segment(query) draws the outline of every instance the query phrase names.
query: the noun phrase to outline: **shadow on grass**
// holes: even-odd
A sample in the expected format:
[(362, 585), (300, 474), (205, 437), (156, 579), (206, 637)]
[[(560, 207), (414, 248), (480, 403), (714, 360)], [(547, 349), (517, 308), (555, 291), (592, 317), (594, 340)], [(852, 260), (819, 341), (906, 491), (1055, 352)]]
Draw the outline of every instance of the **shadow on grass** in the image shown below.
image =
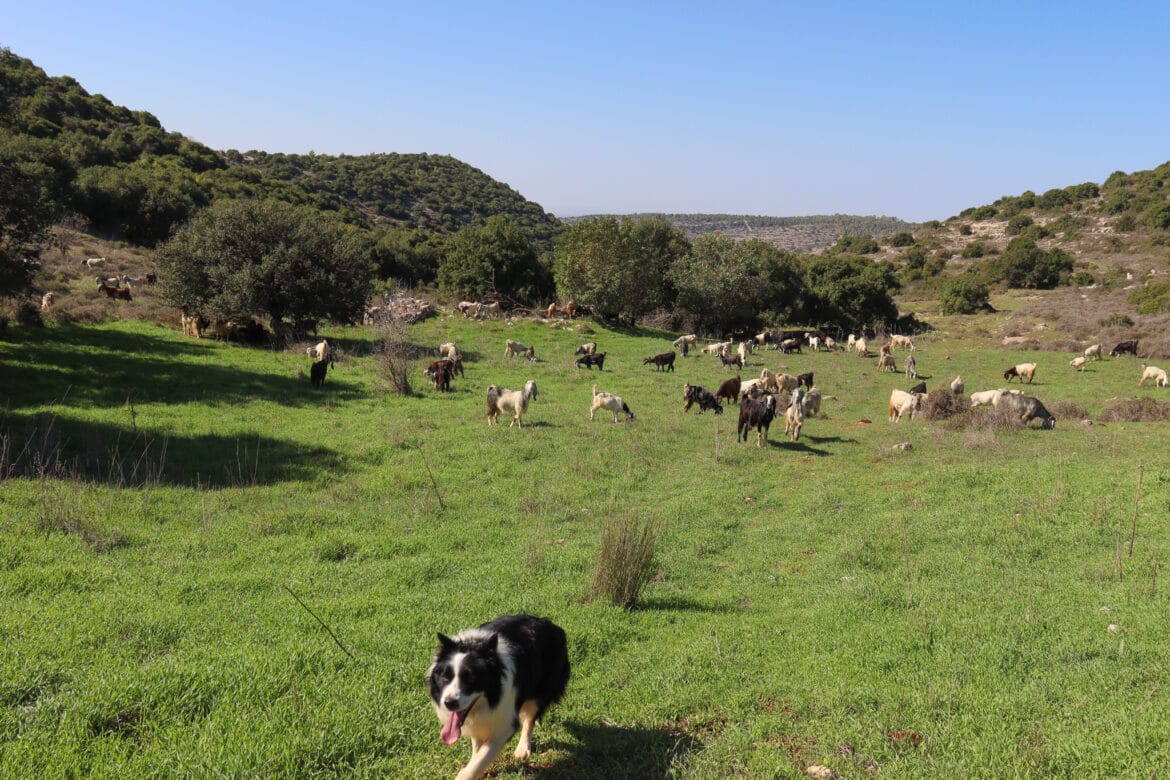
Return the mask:
[[(782, 449), (786, 451), (795, 452), (818, 456), (828, 456), (832, 455), (829, 451), (812, 447), (802, 441), (798, 441), (794, 442), (788, 439), (777, 440), (768, 440), (769, 446)], [(813, 437), (806, 437), (807, 440)]]
[(301, 373), (272, 373), (213, 362), (217, 347), (205, 342), (133, 332), (66, 325), (46, 330), (44, 334), (25, 340), (9, 359), (0, 359), (0, 371), (14, 379), (4, 383), (0, 400), (9, 410), (55, 402), (105, 407), (120, 406), (130, 399), (136, 402), (184, 403), (194, 401), (215, 405), (263, 399), (290, 406), (313, 406), (325, 398), (349, 401), (365, 394), (361, 385), (343, 380), (344, 371), (330, 371), (323, 391), (312, 388), (307, 375), (308, 364)]
[(568, 752), (571, 756), (535, 774), (541, 778), (606, 778), (610, 780), (635, 780), (669, 776), (671, 769), (690, 753), (703, 747), (702, 743), (692, 735), (677, 730), (628, 727), (593, 724), (569, 721), (564, 725), (575, 741), (550, 745), (550, 747)]
[(639, 599), (635, 607), (635, 611), (678, 611), (716, 613), (736, 613), (742, 611), (736, 607), (728, 605), (718, 605), (706, 604), (680, 597)]
[(140, 487), (160, 484), (165, 485), (217, 487), (262, 485), (315, 479), (322, 472), (339, 472), (343, 466), (340, 454), (326, 447), (306, 445), (262, 435), (232, 437), (209, 434), (186, 436), (168, 435), (146, 430), (131, 431), (119, 426), (58, 417), (50, 414), (22, 415), (9, 413), (0, 416), (0, 480), (11, 477), (78, 479), (119, 487)]

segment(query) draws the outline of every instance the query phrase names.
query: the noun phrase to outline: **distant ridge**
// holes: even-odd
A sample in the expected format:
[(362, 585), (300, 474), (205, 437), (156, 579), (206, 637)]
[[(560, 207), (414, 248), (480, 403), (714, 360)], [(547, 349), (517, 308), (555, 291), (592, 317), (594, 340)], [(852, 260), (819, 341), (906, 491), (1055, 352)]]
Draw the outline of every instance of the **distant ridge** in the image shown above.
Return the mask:
[(684, 230), (690, 239), (709, 233), (722, 233), (737, 240), (760, 239), (788, 251), (806, 252), (829, 247), (844, 235), (882, 236), (900, 232), (911, 232), (919, 225), (891, 217), (863, 216), (841, 214), (786, 217), (752, 215), (634, 213), (560, 217), (566, 224), (602, 217), (609, 217), (621, 220), (635, 220), (653, 218), (665, 219), (678, 229)]

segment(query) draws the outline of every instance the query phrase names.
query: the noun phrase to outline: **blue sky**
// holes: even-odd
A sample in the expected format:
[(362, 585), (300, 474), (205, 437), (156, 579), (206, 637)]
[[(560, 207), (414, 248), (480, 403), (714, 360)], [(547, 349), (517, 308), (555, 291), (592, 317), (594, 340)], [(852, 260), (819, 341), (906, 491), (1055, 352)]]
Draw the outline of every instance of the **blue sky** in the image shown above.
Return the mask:
[(1107, 178), (1114, 171), (1148, 170), (1170, 160), (1170, 2), (801, 3), (357, 2), (40, 3), (0, 0), (0, 43), (54, 75), (72, 75), (89, 91), (158, 116), (164, 126), (218, 149), (340, 154), (389, 152), (450, 154), (502, 181), (559, 216), (606, 212), (715, 212), (789, 216), (832, 213), (887, 215), (914, 221), (942, 219), (995, 198)]

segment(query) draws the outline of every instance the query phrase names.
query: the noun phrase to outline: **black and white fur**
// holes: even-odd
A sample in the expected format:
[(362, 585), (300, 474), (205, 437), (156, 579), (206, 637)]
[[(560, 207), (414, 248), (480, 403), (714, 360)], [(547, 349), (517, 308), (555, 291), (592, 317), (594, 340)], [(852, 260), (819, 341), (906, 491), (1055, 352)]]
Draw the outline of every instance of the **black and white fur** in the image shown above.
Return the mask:
[(475, 628), (466, 630), (451, 638), (438, 633), (440, 646), (427, 673), (430, 696), (437, 716), (442, 723), (441, 738), (446, 744), (454, 744), (464, 733), (472, 740), (472, 760), (457, 774), (457, 780), (474, 780), (482, 775), (508, 740), (519, 729), (521, 734), (513, 756), (523, 759), (531, 754), (531, 731), (548, 707), (561, 699), (570, 676), (566, 634), (548, 619), (522, 614), (501, 617)]

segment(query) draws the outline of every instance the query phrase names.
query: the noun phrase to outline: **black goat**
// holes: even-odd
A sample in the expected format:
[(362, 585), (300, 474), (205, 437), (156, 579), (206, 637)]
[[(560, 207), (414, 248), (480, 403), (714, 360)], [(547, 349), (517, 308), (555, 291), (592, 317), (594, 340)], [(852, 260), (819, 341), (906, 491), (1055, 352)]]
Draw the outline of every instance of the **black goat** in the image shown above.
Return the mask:
[(737, 429), (737, 441), (746, 441), (748, 433), (754, 427), (757, 431), (757, 448), (762, 447), (762, 442), (766, 440), (769, 427), (775, 415), (775, 397), (769, 394), (765, 396), (763, 400), (754, 400), (750, 398), (746, 398), (741, 402), (739, 419)]
[(575, 362), (578, 369), (584, 366), (591, 370), (593, 365), (597, 366), (599, 370), (603, 370), (605, 358), (607, 354), (606, 352), (591, 355), (587, 354), (576, 360)]
[(684, 399), (685, 401), (684, 412), (688, 412), (692, 405), (697, 404), (699, 407), (699, 414), (708, 409), (713, 409), (716, 415), (723, 413), (723, 408), (719, 401), (711, 393), (701, 386), (694, 386), (687, 384), (684, 387)]
[(328, 358), (312, 363), (310, 370), (310, 377), (311, 383), (314, 388), (322, 387), (326, 377), (329, 362)]
[(673, 351), (668, 353), (664, 353), (644, 359), (643, 365), (647, 365), (652, 364), (656, 366), (658, 371), (667, 370), (674, 371), (674, 362), (676, 355)]
[(806, 373), (797, 375), (797, 387), (803, 386), (810, 390), (814, 384), (814, 372), (811, 371)]
[(1120, 341), (1110, 352), (1110, 356), (1119, 356), (1123, 354), (1131, 354), (1136, 357), (1138, 353), (1138, 339)]

